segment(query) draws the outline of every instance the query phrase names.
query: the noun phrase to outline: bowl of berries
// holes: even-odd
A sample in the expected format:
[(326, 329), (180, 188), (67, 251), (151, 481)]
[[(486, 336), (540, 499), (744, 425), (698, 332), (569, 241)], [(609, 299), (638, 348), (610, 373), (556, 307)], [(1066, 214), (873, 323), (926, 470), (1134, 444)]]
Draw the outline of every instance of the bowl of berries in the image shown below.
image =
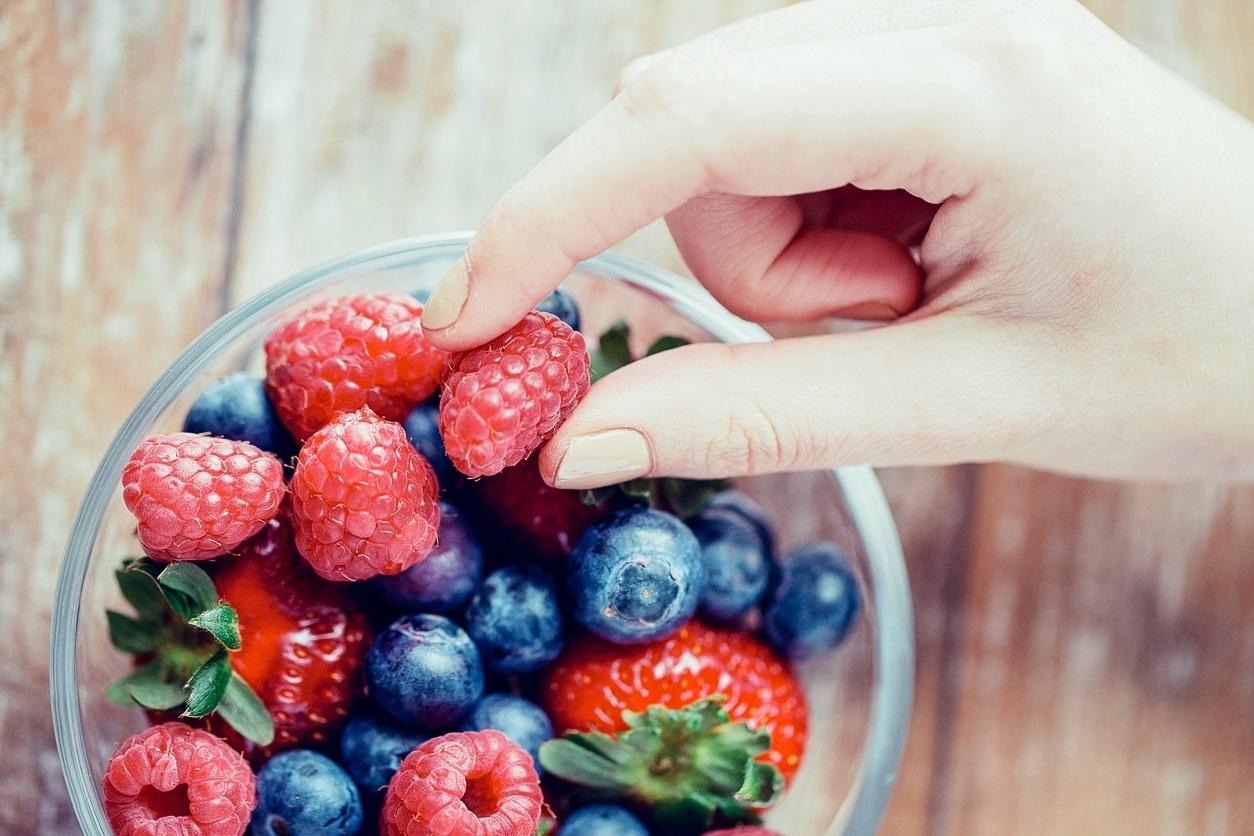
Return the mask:
[(909, 592), (895, 527), (875, 477), (868, 469), (762, 476), (730, 483), (669, 479), (635, 480), (596, 491), (560, 491), (543, 482), (533, 455), (598, 379), (639, 358), (698, 341), (750, 342), (770, 339), (760, 327), (732, 316), (696, 285), (656, 267), (611, 253), (589, 261), (513, 328), (484, 346), (450, 355), (425, 341), (419, 321), (426, 292), (464, 250), (467, 235), (399, 241), (292, 277), (220, 319), (169, 367), (122, 425), (93, 478), (71, 532), (56, 592), (50, 676), (57, 744), (75, 812), (87, 834), (530, 834), (863, 834), (875, 831), (901, 756), (912, 691), (913, 640)]

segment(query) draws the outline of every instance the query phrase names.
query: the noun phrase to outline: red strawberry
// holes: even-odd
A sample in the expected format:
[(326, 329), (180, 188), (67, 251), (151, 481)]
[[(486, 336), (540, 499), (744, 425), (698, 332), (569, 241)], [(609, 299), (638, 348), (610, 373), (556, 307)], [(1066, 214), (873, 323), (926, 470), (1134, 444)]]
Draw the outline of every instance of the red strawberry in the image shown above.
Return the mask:
[(371, 639), (369, 625), (346, 587), (318, 578), (295, 551), (290, 524), (280, 515), (244, 546), (240, 555), (217, 562), (211, 570), (219, 594), (234, 607), (238, 615), (242, 648), (230, 656), (232, 667), (246, 681), (267, 707), (275, 728), (274, 743), (262, 750), (242, 740), (216, 718), (211, 725), (255, 758), (298, 745), (323, 744), (337, 723), (347, 716), (359, 688), (361, 668)]
[(453, 732), (425, 741), (406, 757), (388, 786), (381, 815), (381, 836), (531, 836), (539, 822), (543, 800), (538, 777), (530, 754), (497, 730)]
[(770, 748), (758, 758), (776, 766), (788, 780), (800, 765), (806, 739), (807, 713), (804, 693), (784, 663), (759, 639), (736, 630), (713, 628), (693, 620), (669, 638), (651, 644), (636, 646), (615, 645), (587, 636), (572, 642), (548, 673), (542, 692), (544, 706), (557, 730), (617, 732), (628, 729), (622, 711), (643, 712), (654, 704), (677, 710), (705, 697), (724, 694), (729, 718), (770, 732)]
[(552, 314), (532, 311), (511, 329), (485, 345), (450, 357), (450, 372), (445, 381), (440, 407), (440, 429), (449, 459), (463, 473), (472, 477), (492, 475), (520, 462), (546, 440), (586, 393), (589, 383), (589, 359), (583, 336)]
[(243, 758), (223, 741), (207, 732), (174, 721), (150, 728), (124, 741), (109, 761), (102, 784), (106, 815), (114, 833), (120, 836), (146, 836), (160, 834), (201, 834), (205, 836), (239, 836), (244, 833), (256, 802), (254, 776)]
[(185, 433), (149, 436), (139, 444), (122, 472), (124, 504), (137, 517), (140, 542), (148, 556), (164, 560), (205, 560), (233, 550), (260, 529), (277, 512), (284, 493), (283, 468), (276, 457), (244, 442)]
[(476, 498), (490, 517), (492, 525), (503, 530), (536, 556), (552, 562), (560, 561), (570, 554), (583, 531), (606, 512), (604, 506), (589, 506), (583, 502), (579, 491), (554, 488), (544, 483), (534, 456), (521, 463), (474, 483)]
[(301, 441), (340, 415), (368, 406), (381, 416), (393, 420), (402, 420), (414, 405), (436, 392), (448, 354), (430, 345), (420, 331), (421, 304), (407, 295), (392, 293), (364, 293), (325, 300), (299, 312), (273, 331), (265, 341), (267, 390), (283, 423)]
[(341, 416), (309, 438), (302, 448), (291, 481), (293, 522), (297, 549), (319, 575), (329, 580), (356, 581), (382, 574), (395, 575), (423, 559), (435, 545), (439, 522), (438, 487), (432, 467), (410, 444), (401, 425), (381, 419), (368, 408)]

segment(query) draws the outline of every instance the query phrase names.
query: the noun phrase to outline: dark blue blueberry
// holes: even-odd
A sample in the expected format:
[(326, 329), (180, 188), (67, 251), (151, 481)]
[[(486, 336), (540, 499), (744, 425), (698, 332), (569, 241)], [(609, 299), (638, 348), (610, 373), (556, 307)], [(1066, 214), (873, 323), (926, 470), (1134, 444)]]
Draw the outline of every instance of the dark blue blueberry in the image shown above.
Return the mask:
[(411, 291), (409, 295), (425, 306), (428, 301), (432, 290), (424, 288)]
[(725, 513), (742, 519), (757, 529), (765, 545), (768, 560), (773, 560), (775, 553), (775, 539), (774, 532), (765, 511), (759, 503), (740, 490), (729, 489), (719, 493), (712, 497), (706, 509), (707, 513)]
[(258, 836), (349, 836), (359, 833), (363, 823), (362, 801), (357, 787), (342, 768), (325, 756), (308, 750), (293, 750), (276, 755), (261, 768), (256, 777), (257, 805), (251, 818), (249, 833)]
[(264, 381), (238, 372), (218, 382), (208, 388), (196, 399), (184, 420), (183, 431), (193, 433), (204, 433), (250, 443), (259, 448), (273, 453), (286, 463), (298, 451), (297, 445), (281, 423), (265, 391)]
[(500, 673), (517, 674), (533, 672), (554, 660), (563, 648), (563, 625), (556, 587), (550, 575), (538, 566), (512, 565), (500, 568), (487, 576), (466, 607), (464, 621), (467, 631), (478, 646), (488, 667)]
[(573, 297), (567, 292), (559, 288), (555, 290), (537, 304), (535, 309), (541, 312), (547, 312), (559, 318), (575, 330), (580, 330), (581, 318), (578, 307)]
[(560, 836), (649, 836), (649, 831), (637, 817), (623, 807), (612, 804), (595, 804), (577, 810), (562, 820), (560, 828)]
[(415, 748), (427, 739), (426, 735), (404, 728), (371, 712), (355, 715), (344, 728), (339, 743), (340, 759), (346, 769), (363, 793), (373, 796), (381, 794), (399, 767), (402, 760)]
[(484, 691), (484, 671), (479, 651), (464, 630), (442, 615), (416, 614), (402, 617), (377, 635), (366, 656), (366, 676), (369, 693), (375, 703), (398, 721), (420, 729), (437, 729), (461, 720)]
[(567, 563), (567, 586), (575, 619), (590, 631), (611, 642), (626, 644), (647, 642), (670, 635), (690, 619), (698, 605), (705, 579), (699, 544), (690, 530), (674, 516), (657, 510), (635, 507), (613, 512), (586, 529)]
[(845, 637), (854, 623), (859, 609), (859, 594), (855, 578), (847, 560), (835, 545), (827, 542), (815, 542), (798, 547), (781, 562), (780, 578), (768, 597), (764, 615), (764, 629), (769, 641), (783, 655), (794, 660), (809, 658), (837, 646)]
[(734, 621), (745, 615), (758, 603), (765, 591), (770, 577), (771, 563), (766, 546), (757, 528), (739, 515), (717, 509), (703, 512), (689, 522), (700, 545), (706, 578), (700, 605), (703, 615), (718, 621)]
[(372, 591), (395, 610), (410, 612), (447, 613), (462, 606), (479, 585), (483, 569), (483, 551), (478, 538), (465, 515), (450, 503), (441, 501), (437, 546), (421, 561), (395, 576), (380, 576), (370, 582)]
[(431, 463), (442, 491), (446, 490), (461, 482), (461, 477), (445, 453), (444, 443), (438, 427), (438, 400), (432, 399), (418, 405), (402, 423), (410, 443)]
[(462, 727), (466, 732), (493, 729), (500, 731), (510, 739), (530, 753), (539, 771), (538, 751), (541, 744), (553, 737), (553, 729), (550, 719), (540, 707), (524, 698), (505, 694), (488, 694), (471, 711)]

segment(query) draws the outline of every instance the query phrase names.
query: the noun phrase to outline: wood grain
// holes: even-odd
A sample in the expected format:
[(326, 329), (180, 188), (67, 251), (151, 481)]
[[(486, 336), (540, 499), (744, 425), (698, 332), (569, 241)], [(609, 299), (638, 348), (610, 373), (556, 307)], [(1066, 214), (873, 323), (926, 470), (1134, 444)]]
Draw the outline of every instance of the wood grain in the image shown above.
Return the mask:
[[(392, 238), (475, 225), (505, 188), (605, 100), (620, 68), (631, 59), (777, 4), (768, 0), (693, 0), (689, 2), (364, 2), (261, 0), (222, 3), (0, 0), (0, 420), (6, 443), (0, 446), (0, 629), (7, 638), (0, 683), (0, 832), (73, 833), (49, 728), (45, 674), (49, 601), (59, 553), (82, 488), (115, 427), (162, 367), (221, 310), (307, 265)], [(918, 611), (918, 691), (907, 757), (883, 832), (895, 834), (1240, 834), (1254, 832), (1254, 711), (1254, 491), (1198, 486), (1166, 488), (1099, 484), (1003, 467), (889, 470), (882, 475), (904, 538)], [(1254, 5), (1248, 0), (1092, 0), (1093, 10), (1132, 41), (1249, 116), (1254, 113)], [(623, 249), (680, 268), (665, 232), (655, 224)]]
[(0, 692), (0, 832), (58, 834), (76, 831), (52, 741), (48, 711), (47, 660), (51, 594), (60, 554), (80, 495), (108, 440), (137, 399), (175, 354), (219, 313), (247, 24), (246, 7), (240, 4), (62, 3), (0, 2), (0, 334), (4, 355), (0, 367), (0, 469), (5, 483), (0, 496), (0, 631), (4, 637)]

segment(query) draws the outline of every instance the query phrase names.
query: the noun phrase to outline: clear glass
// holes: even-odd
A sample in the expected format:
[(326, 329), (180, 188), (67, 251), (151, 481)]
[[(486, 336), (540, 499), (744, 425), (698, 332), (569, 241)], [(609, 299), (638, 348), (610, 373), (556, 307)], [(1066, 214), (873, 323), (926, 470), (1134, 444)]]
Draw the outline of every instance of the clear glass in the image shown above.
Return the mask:
[[(121, 740), (146, 725), (141, 712), (109, 705), (101, 696), (105, 685), (128, 667), (128, 659), (110, 647), (103, 610), (122, 605), (111, 576), (121, 556), (138, 553), (133, 520), (123, 506), (119, 484), (122, 467), (139, 440), (151, 432), (178, 431), (183, 414), (199, 392), (226, 373), (239, 369), (261, 370), (261, 339), (288, 310), (319, 295), (365, 289), (411, 290), (432, 286), (464, 248), (468, 235), (450, 233), (389, 244), (318, 267), (284, 281), (221, 318), (184, 351), (150, 389), (121, 427), (93, 477), (71, 532), (56, 592), (50, 661), (51, 698), (58, 749), (75, 812), (86, 834), (109, 834), (99, 789), (105, 762)], [(745, 479), (740, 486), (760, 500), (780, 528), (782, 549), (809, 539), (824, 538), (838, 542), (852, 558), (866, 605), (857, 626), (838, 651), (803, 665), (800, 672), (810, 702), (811, 728), (805, 761), (784, 801), (770, 813), (769, 822), (787, 834), (873, 834), (882, 815), (899, 765), (912, 695), (913, 633), (909, 590), (897, 533), (877, 479), (867, 467), (830, 472), (778, 475)], [(698, 341), (761, 342), (771, 339), (761, 327), (733, 316), (697, 285), (654, 266), (616, 254), (606, 254), (582, 264), (565, 285), (579, 300), (588, 334), (597, 334), (614, 320), (627, 317), (643, 343), (662, 333), (679, 333)]]

